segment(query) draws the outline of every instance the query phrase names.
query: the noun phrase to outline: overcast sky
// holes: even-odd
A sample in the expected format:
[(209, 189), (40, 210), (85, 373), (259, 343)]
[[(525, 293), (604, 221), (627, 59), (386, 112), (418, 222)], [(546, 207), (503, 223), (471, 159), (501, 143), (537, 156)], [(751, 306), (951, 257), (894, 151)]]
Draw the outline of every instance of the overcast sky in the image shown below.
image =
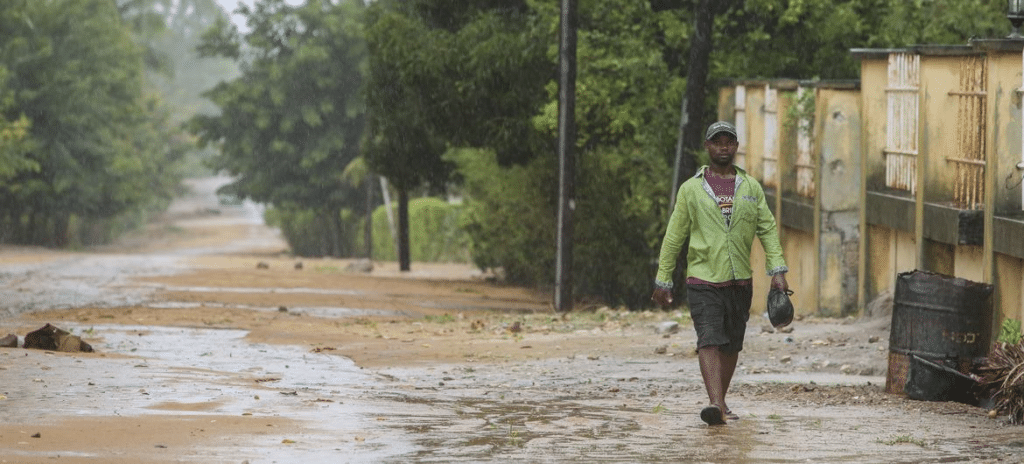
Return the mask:
[[(239, 3), (244, 3), (250, 6), (254, 4), (256, 0), (216, 0), (231, 17), (231, 19), (239, 28), (241, 32), (245, 30), (244, 18), (237, 15), (232, 14), (237, 7)], [(286, 0), (286, 3), (293, 5), (301, 5), (305, 0)]]
[(239, 16), (232, 14), (237, 7), (239, 2), (241, 1), (251, 6), (255, 0), (216, 0), (231, 17), (232, 20), (240, 29), (244, 27), (244, 19)]

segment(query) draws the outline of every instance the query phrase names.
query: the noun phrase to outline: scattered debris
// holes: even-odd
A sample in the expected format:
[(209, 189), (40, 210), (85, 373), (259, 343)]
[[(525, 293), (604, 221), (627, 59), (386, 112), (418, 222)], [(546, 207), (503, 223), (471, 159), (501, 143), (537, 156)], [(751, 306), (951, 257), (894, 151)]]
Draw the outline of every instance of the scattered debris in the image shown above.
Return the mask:
[(679, 332), (680, 328), (678, 321), (666, 321), (657, 325), (656, 330), (658, 334), (673, 334)]
[(351, 262), (347, 265), (345, 269), (346, 272), (355, 272), (368, 273), (372, 272), (374, 268), (374, 264), (368, 259), (362, 259)]
[(0, 348), (17, 348), (19, 339), (17, 335), (9, 334), (0, 339)]
[(65, 352), (94, 352), (93, 348), (87, 343), (82, 341), (80, 337), (73, 335), (69, 332), (54, 326), (48, 323), (43, 327), (26, 335), (24, 343), (24, 348), (47, 350)]
[(269, 269), (270, 265), (266, 262), (261, 261), (257, 263), (256, 268), (259, 269)]
[(978, 369), (982, 376), (981, 384), (984, 390), (990, 393), (994, 404), (994, 409), (1007, 414), (1011, 424), (1024, 424), (1024, 341), (1016, 344), (1011, 344), (1003, 342), (996, 343), (988, 357), (985, 365)]
[(294, 265), (294, 269), (297, 270), (302, 270), (304, 266), (302, 261), (299, 262), (296, 262)]

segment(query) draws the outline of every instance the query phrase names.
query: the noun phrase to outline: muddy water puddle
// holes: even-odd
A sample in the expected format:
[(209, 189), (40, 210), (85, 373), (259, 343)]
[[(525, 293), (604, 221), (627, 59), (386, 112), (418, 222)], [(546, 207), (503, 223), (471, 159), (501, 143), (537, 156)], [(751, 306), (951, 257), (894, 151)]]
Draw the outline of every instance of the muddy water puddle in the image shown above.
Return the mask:
[[(191, 462), (358, 462), (821, 462), (1001, 462), (1024, 451), (1024, 437), (1014, 428), (993, 431), (988, 419), (978, 415), (956, 415), (945, 421), (901, 405), (889, 408), (868, 404), (821, 405), (801, 400), (800, 396), (761, 395), (763, 380), (738, 374), (729, 405), (743, 418), (724, 427), (706, 427), (696, 415), (706, 401), (693, 358), (645, 362), (611, 357), (571, 357), (514, 363), (471, 363), (366, 371), (344, 357), (299, 347), (249, 343), (243, 330), (116, 325), (76, 325), (69, 328), (92, 339), (101, 355), (63, 355), (30, 350), (3, 350), (0, 355), (6, 400), (0, 402), (0, 412), (12, 423), (55, 421), (67, 416), (117, 416), (178, 415), (220, 417), (283, 418), (302, 423), (301, 432), (236, 438), (226, 460), (218, 444), (191, 450)], [(46, 356), (46, 364), (32, 361)]]
[(849, 404), (826, 406), (801, 402), (798, 394), (790, 398), (764, 398), (758, 395), (758, 380), (737, 378), (730, 406), (743, 417), (724, 427), (706, 427), (696, 414), (706, 401), (694, 361), (676, 361), (639, 365), (616, 359), (584, 360), (542, 360), (514, 366), (487, 365), (443, 371), (390, 371), (404, 391), (386, 393), (385, 397), (406, 405), (404, 413), (387, 423), (413, 437), (421, 449), (414, 454), (416, 462), (718, 462), (727, 463), (782, 462), (999, 462), (1024, 451), (1024, 436), (1019, 443), (1011, 439), (1020, 430), (1006, 429), (993, 434), (987, 420), (979, 415), (942, 421), (901, 407), (893, 409), (870, 405)]
[[(251, 437), (228, 453), (239, 460), (201, 459), (197, 462), (240, 462), (244, 457), (254, 462), (368, 462), (411, 453), (416, 447), (403, 437), (393, 434), (385, 440), (368, 442), (380, 414), (388, 407), (367, 395), (368, 387), (378, 382), (378, 376), (358, 368), (350, 359), (325, 353), (317, 353), (293, 346), (279, 346), (245, 342), (246, 331), (115, 325), (67, 326), (75, 333), (88, 334), (100, 355), (69, 355), (31, 350), (0, 350), (5, 399), (0, 402), (0, 412), (8, 423), (58, 422), (69, 417), (173, 415), (218, 417), (284, 418), (304, 424), (301, 433)], [(216, 456), (209, 448), (192, 451), (193, 457)], [(364, 449), (363, 459), (355, 448)]]

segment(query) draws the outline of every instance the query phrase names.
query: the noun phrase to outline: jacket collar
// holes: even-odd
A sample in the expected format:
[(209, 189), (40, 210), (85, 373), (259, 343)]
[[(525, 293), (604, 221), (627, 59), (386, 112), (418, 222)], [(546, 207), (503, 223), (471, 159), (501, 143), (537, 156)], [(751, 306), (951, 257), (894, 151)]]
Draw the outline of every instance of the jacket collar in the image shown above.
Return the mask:
[[(710, 167), (707, 165), (702, 165), (697, 171), (694, 177), (700, 178), (704, 177), (706, 170)], [(733, 165), (737, 172), (737, 177), (744, 176), (748, 175), (746, 171), (738, 166)]]

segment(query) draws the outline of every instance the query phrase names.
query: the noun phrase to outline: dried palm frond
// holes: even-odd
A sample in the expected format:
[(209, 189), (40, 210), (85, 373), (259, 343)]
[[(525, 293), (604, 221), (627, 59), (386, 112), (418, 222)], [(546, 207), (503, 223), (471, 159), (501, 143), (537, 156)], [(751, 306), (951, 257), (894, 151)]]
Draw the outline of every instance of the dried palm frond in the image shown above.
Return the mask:
[(1020, 343), (1014, 344), (1000, 342), (995, 344), (984, 366), (979, 369), (981, 376), (981, 386), (991, 394), (996, 410), (1009, 416), (1011, 424), (1024, 424), (1024, 340)]

